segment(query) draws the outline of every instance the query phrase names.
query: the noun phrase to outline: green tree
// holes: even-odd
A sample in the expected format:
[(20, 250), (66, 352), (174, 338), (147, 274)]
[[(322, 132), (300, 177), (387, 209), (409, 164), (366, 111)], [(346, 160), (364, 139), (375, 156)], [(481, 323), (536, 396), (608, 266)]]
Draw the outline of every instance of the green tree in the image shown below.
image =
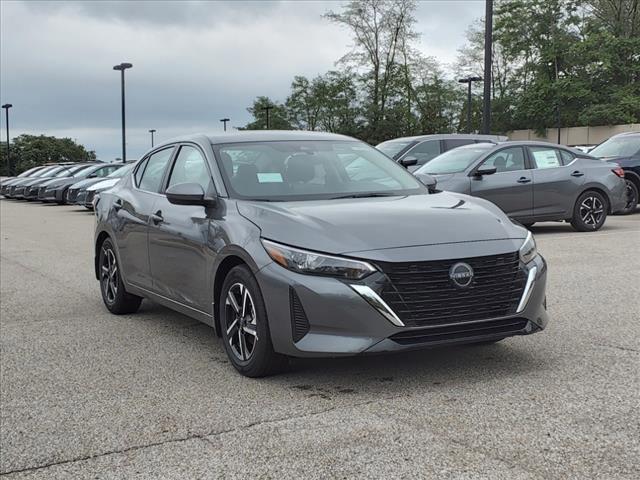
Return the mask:
[[(24, 134), (14, 138), (10, 145), (10, 153), (15, 173), (18, 174), (30, 168), (48, 163), (92, 161), (96, 159), (95, 151), (86, 151), (85, 147), (68, 138), (57, 138), (52, 136), (38, 135), (28, 135)], [(0, 175), (8, 175), (8, 168), (6, 156), (6, 141), (0, 148)]]
[(246, 125), (242, 130), (258, 130), (267, 129), (267, 112), (266, 107), (269, 107), (269, 129), (276, 130), (291, 130), (292, 127), (288, 120), (288, 116), (286, 108), (281, 104), (273, 101), (265, 96), (259, 96), (254, 101), (252, 106), (247, 108), (247, 111), (253, 116), (254, 120)]

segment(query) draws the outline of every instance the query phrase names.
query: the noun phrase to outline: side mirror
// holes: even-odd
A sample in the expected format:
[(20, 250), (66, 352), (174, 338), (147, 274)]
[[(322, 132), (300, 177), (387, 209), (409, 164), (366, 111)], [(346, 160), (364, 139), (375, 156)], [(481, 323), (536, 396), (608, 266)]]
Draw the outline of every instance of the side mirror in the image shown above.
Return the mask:
[(406, 156), (398, 161), (398, 163), (406, 168), (410, 166), (414, 166), (417, 165), (418, 161), (417, 157), (411, 156)]
[(431, 194), (436, 192), (437, 179), (433, 176), (428, 174), (422, 173), (414, 174), (419, 181), (425, 185), (428, 189)]
[(491, 175), (496, 173), (498, 168), (494, 167), (483, 166), (481, 167), (480, 167), (475, 171), (474, 176), (481, 177), (485, 175)]
[(170, 203), (178, 205), (201, 205), (207, 207), (215, 205), (215, 199), (205, 197), (205, 193), (201, 185), (196, 183), (184, 183), (171, 186), (165, 192), (166, 197)]
[(89, 175), (88, 174), (87, 178), (96, 178), (97, 176), (97, 174), (95, 173), (93, 173)]

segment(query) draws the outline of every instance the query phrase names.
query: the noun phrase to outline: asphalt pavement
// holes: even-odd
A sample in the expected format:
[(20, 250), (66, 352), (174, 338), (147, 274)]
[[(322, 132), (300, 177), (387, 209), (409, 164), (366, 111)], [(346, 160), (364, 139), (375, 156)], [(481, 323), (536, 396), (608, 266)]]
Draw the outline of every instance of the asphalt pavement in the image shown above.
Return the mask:
[(222, 345), (210, 327), (147, 301), (136, 315), (113, 316), (104, 308), (92, 267), (93, 216), (83, 208), (1, 200), (0, 211), (0, 477), (9, 479), (160, 478), (339, 478), (636, 479), (640, 477), (640, 216), (610, 217), (600, 233), (576, 233), (568, 224), (548, 223), (533, 227), (540, 250), (549, 263), (548, 306), (552, 318), (545, 332), (525, 337), (514, 337), (494, 345), (450, 348), (391, 355), (338, 359), (295, 360), (287, 373), (259, 380), (243, 378), (229, 365)]

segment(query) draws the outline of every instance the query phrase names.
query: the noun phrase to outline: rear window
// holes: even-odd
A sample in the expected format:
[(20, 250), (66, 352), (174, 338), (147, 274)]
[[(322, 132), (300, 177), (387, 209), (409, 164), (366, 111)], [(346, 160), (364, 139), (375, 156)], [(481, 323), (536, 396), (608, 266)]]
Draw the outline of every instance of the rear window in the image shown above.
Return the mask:
[(397, 159), (401, 153), (405, 151), (409, 148), (417, 143), (417, 141), (413, 141), (391, 140), (382, 143), (376, 146), (377, 149), (392, 158)]
[(610, 138), (610, 139), (597, 146), (588, 153), (591, 155), (599, 158), (610, 157), (623, 157), (632, 156), (640, 153), (640, 135), (636, 136), (627, 136)]

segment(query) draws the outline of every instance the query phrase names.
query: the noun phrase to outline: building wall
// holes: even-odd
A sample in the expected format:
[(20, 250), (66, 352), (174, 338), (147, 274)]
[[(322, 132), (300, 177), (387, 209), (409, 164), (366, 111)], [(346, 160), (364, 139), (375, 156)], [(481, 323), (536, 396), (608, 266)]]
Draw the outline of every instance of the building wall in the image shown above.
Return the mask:
[[(640, 132), (640, 124), (625, 124), (627, 125), (604, 126), (576, 127), (561, 128), (561, 143), (569, 146), (582, 145), (596, 145), (616, 134), (626, 132)], [(557, 128), (547, 129), (546, 136), (540, 137), (532, 130), (518, 130), (506, 133), (510, 140), (539, 140), (557, 143)]]

